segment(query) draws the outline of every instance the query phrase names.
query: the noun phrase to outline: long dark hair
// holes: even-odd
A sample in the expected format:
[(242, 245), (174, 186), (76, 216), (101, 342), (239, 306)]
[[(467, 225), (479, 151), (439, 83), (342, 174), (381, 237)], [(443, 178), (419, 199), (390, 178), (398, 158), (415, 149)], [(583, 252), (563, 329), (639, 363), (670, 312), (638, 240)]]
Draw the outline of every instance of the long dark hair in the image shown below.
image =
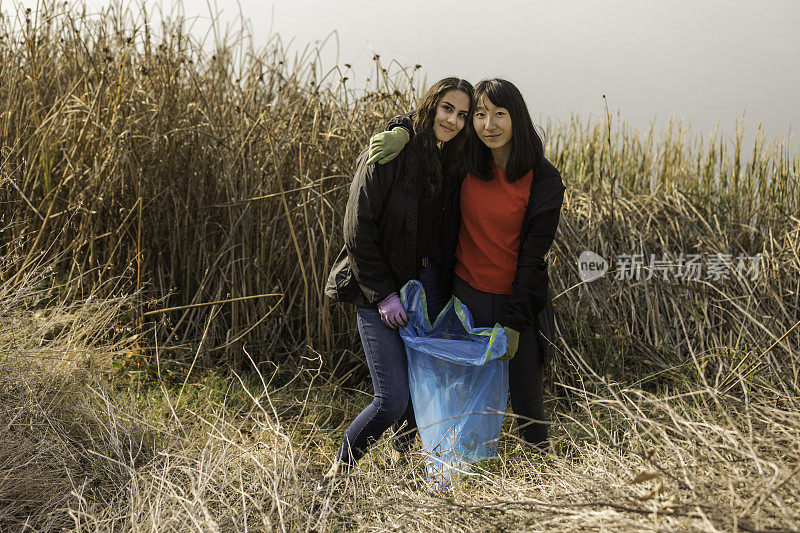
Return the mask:
[[(474, 90), (468, 81), (455, 77), (447, 77), (437, 82), (430, 87), (415, 111), (413, 118), (414, 136), (410, 143), (405, 168), (406, 177), (404, 182), (407, 188), (415, 180), (425, 196), (432, 197), (441, 190), (444, 174), (464, 175), (468, 169), (466, 151), (468, 147), (469, 132), (472, 127), (471, 115)], [(433, 127), (439, 101), (449, 90), (458, 90), (468, 95), (470, 99), (470, 109), (463, 128), (454, 138), (442, 145), (441, 153)]]
[[(496, 78), (481, 80), (475, 87), (474, 108), (481, 98), (486, 98), (494, 105), (508, 110), (512, 123), (511, 151), (506, 167), (506, 177), (512, 182), (524, 176), (528, 171), (532, 170), (543, 157), (543, 143), (534, 126), (527, 107), (519, 90), (514, 84), (504, 79)], [(476, 134), (474, 138), (471, 153), (470, 172), (477, 177), (486, 181), (491, 181), (490, 163), (492, 160), (491, 149), (484, 144)]]

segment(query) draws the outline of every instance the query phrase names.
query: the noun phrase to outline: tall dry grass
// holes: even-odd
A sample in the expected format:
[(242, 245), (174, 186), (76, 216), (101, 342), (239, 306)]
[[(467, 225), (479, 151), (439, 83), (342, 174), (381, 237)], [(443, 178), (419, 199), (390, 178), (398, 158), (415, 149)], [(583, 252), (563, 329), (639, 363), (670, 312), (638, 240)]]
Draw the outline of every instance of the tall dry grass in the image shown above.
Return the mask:
[[(354, 325), (344, 307), (331, 306), (321, 291), (330, 262), (341, 244), (341, 220), (352, 163), (370, 135), (395, 113), (412, 108), (421, 85), (417, 71), (375, 61), (374, 89), (355, 92), (347, 68), (324, 68), (315, 49), (292, 54), (276, 36), (264, 50), (253, 50), (246, 35), (224, 37), (206, 54), (177, 16), (154, 28), (143, 11), (116, 6), (97, 16), (74, 5), (50, 4), (42, 11), (0, 19), (0, 425), (0, 528), (12, 530), (455, 530), (797, 530), (800, 526), (799, 296), (798, 156), (760, 136), (753, 149), (719, 135), (702, 141), (677, 121), (665, 132), (634, 132), (617, 117), (546, 125), (547, 151), (569, 187), (550, 263), (559, 330), (556, 363), (548, 373), (547, 409), (553, 419), (552, 454), (541, 458), (518, 447), (513, 427), (505, 427), (501, 456), (451, 492), (428, 493), (419, 451), (398, 464), (381, 442), (353, 474), (328, 487), (316, 487), (348, 422), (368, 402)], [(616, 279), (620, 254), (762, 254), (759, 276), (730, 275), (727, 279)], [(612, 260), (608, 276), (581, 284), (576, 258), (586, 249)]]
[(737, 370), (732, 390), (727, 388), (720, 368), (710, 374), (699, 357), (692, 357), (684, 378), (658, 394), (597, 375), (573, 346), (563, 343), (565, 363), (575, 368), (579, 381), (555, 379), (548, 388), (547, 405), (552, 421), (551, 452), (543, 457), (520, 446), (510, 418), (504, 428), (499, 458), (476, 465), (472, 474), (450, 490), (431, 491), (425, 480), (424, 457), (417, 448), (401, 461), (391, 456), (389, 443), (382, 439), (353, 472), (328, 485), (319, 484), (346, 425), (369, 400), (368, 395), (325, 382), (321, 356), (288, 379), (277, 369), (248, 376), (208, 374), (188, 382), (150, 381), (115, 373), (107, 355), (130, 350), (132, 340), (121, 331), (114, 336), (96, 334), (127, 322), (125, 315), (136, 300), (66, 302), (57, 298), (32, 308), (26, 304), (41, 296), (39, 277), (27, 277), (18, 293), (3, 292), (0, 376), (0, 525), (10, 531), (371, 531), (600, 530), (635, 531), (795, 531), (800, 525), (800, 407), (797, 394), (784, 394), (792, 385), (761, 368), (753, 376)]
[[(291, 53), (276, 35), (264, 49), (254, 51), (246, 34), (227, 36), (204, 47), (187, 35), (185, 21), (167, 15), (162, 27), (153, 27), (144, 11), (117, 5), (96, 16), (70, 5), (50, 4), (41, 12), (6, 16), (0, 24), (0, 140), (3, 149), (0, 167), (1, 255), (25, 258), (3, 281), (14, 285), (37, 262), (54, 260), (54, 282), (68, 284), (71, 296), (133, 294), (142, 299), (161, 299), (158, 308), (179, 308), (166, 313), (139, 305), (139, 328), (155, 323), (160, 345), (173, 359), (206, 367), (222, 362), (241, 369), (244, 346), (259, 360), (288, 361), (311, 348), (324, 354), (327, 369), (341, 375), (359, 367), (356, 336), (345, 309), (330, 306), (321, 289), (334, 254), (341, 245), (341, 219), (352, 164), (368, 137), (393, 114), (412, 108), (421, 84), (417, 70), (387, 66), (376, 57), (371, 91), (355, 92), (346, 67), (324, 68), (315, 48)], [(766, 348), (789, 327), (797, 309), (798, 158), (782, 143), (769, 144), (760, 136), (748, 159), (738, 131), (732, 146), (721, 135), (695, 140), (688, 128), (676, 122), (666, 132), (639, 134), (611, 115), (601, 121), (546, 125), (547, 153), (561, 170), (569, 189), (553, 259), (560, 314), (570, 340), (585, 338), (574, 327), (600, 317), (601, 335), (617, 348), (632, 340), (636, 357), (662, 367), (714, 346)], [(650, 283), (637, 286), (597, 283), (577, 290), (576, 257), (585, 248), (608, 254), (632, 253), (643, 252), (710, 252), (764, 254), (765, 273), (753, 283), (735, 279), (719, 286)], [(776, 355), (797, 344), (797, 336), (782, 342), (771, 352)]]
[[(276, 293), (217, 306), (199, 306), (157, 316), (162, 343), (177, 349), (203, 339), (205, 362), (239, 364), (242, 342), (271, 359), (306, 345), (318, 346), (331, 358), (344, 317), (329, 311), (321, 289), (340, 238), (341, 205), (353, 161), (368, 136), (384, 118), (411, 106), (413, 73), (396, 81), (381, 72), (380, 89), (356, 98), (339, 66), (325, 72), (311, 48), (292, 58), (276, 36), (263, 51), (253, 51), (245, 41), (220, 42), (211, 56), (185, 34), (184, 20), (167, 20), (160, 29), (149, 25), (146, 13), (117, 6), (95, 17), (52, 3), (42, 13), (19, 13), (21, 27), (14, 33), (9, 18), (2, 20), (0, 133), (2, 141), (2, 255), (22, 255), (21, 273), (42, 257), (59, 257), (56, 268), (63, 281), (84, 280), (70, 286), (77, 298), (112, 274), (125, 280), (125, 285), (106, 289), (164, 295), (166, 308)], [(17, 273), (6, 281), (18, 283)], [(269, 315), (280, 300), (279, 312)]]

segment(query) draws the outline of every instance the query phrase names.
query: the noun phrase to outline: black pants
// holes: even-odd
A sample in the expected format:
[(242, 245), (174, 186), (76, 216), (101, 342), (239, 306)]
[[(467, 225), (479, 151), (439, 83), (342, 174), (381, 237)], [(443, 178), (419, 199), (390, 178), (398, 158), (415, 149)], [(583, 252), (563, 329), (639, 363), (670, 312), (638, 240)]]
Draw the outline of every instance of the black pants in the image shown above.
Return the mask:
[[(544, 361), (539, 340), (539, 332), (534, 325), (520, 332), (519, 349), (514, 358), (509, 361), (509, 383), (511, 403), (521, 435), (526, 442), (539, 446), (546, 446), (548, 435), (548, 426), (544, 411), (543, 394)], [(511, 296), (488, 293), (475, 289), (463, 280), (456, 276), (454, 280), (453, 295), (460, 299), (471, 312), (475, 326), (490, 327), (503, 319)]]

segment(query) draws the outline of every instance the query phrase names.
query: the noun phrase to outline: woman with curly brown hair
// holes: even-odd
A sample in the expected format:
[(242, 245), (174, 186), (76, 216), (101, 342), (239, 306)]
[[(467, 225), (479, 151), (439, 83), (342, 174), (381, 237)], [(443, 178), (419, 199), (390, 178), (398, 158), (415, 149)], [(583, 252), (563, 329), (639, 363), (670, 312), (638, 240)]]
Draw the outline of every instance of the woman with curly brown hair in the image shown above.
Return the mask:
[(471, 122), (472, 86), (465, 80), (452, 77), (438, 81), (427, 92), (410, 121), (416, 134), (409, 143), (408, 136), (400, 139), (405, 145), (391, 162), (379, 165), (369, 163), (366, 150), (358, 159), (344, 218), (344, 247), (331, 269), (325, 292), (334, 301), (353, 303), (356, 307), (357, 322), (374, 390), (373, 400), (356, 418), (347, 429), (327, 478), (335, 475), (341, 465), (351, 466), (387, 428), (404, 426), (404, 439), (392, 444), (401, 448), (410, 444), (416, 426), (410, 399), (405, 347), (396, 328), (405, 325), (407, 318), (398, 295), (401, 287), (411, 279), (420, 279), (426, 291), (429, 316), (436, 316), (444, 305), (440, 295), (449, 295), (458, 227), (455, 211), (458, 207), (457, 184), (466, 172), (465, 149)]

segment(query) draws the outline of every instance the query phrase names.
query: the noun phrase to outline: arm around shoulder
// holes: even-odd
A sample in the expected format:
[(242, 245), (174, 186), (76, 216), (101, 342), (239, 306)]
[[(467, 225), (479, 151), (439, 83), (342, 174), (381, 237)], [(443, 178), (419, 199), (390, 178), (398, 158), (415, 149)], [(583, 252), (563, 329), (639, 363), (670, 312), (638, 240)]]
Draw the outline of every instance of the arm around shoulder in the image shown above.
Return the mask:
[(404, 129), (408, 132), (410, 137), (413, 137), (414, 133), (413, 122), (413, 112), (412, 112), (394, 116), (387, 124), (386, 131), (394, 130), (399, 127)]

